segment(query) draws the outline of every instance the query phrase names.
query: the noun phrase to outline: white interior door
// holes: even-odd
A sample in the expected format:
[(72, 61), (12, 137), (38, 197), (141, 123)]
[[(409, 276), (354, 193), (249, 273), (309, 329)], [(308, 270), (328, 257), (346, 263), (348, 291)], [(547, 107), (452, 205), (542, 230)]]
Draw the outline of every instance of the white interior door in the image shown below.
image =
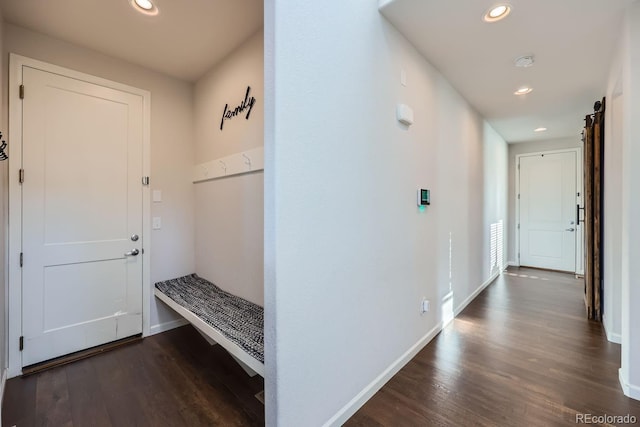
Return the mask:
[(520, 265), (541, 268), (575, 272), (576, 238), (576, 202), (577, 198), (576, 187), (576, 152), (571, 152), (526, 156), (520, 157)]
[[(23, 118), (22, 250), (24, 255), (22, 274), (22, 323), (24, 342), (21, 365), (25, 366), (136, 334), (142, 333), (142, 257), (135, 254), (141, 250), (142, 234), (142, 182), (143, 100), (141, 96), (29, 67), (22, 66), (25, 95), (22, 106)], [(133, 242), (132, 235), (140, 238)]]

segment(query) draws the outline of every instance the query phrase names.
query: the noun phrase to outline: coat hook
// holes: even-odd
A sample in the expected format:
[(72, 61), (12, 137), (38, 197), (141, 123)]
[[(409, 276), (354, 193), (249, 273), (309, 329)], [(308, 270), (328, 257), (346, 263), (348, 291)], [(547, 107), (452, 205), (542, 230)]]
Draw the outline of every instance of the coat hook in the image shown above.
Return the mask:
[(248, 165), (250, 170), (252, 168), (251, 159), (244, 153), (242, 153), (242, 156), (246, 159), (244, 163)]

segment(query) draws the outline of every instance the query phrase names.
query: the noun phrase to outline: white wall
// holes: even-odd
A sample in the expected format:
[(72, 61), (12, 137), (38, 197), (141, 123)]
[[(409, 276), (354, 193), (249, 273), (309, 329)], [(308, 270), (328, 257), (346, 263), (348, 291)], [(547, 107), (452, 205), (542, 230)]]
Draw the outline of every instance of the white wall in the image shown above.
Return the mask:
[[(507, 188), (507, 148), (504, 142), (426, 60), (378, 13), (376, 2), (268, 0), (265, 5), (265, 205), (265, 318), (267, 426), (340, 424), (373, 393), (439, 330), (449, 292), (453, 291), (453, 308), (460, 306), (491, 276), (491, 226), (507, 219), (506, 194), (493, 194)], [(414, 108), (416, 123), (408, 129), (395, 120), (395, 107), (400, 101)], [(421, 187), (431, 189), (432, 204), (422, 213), (416, 206), (416, 190)], [(423, 295), (432, 301), (432, 311), (421, 316), (419, 306)], [(400, 85), (401, 68), (407, 72), (407, 87)]]
[[(162, 229), (153, 231), (151, 236), (151, 286), (157, 281), (171, 278), (194, 272), (194, 192), (191, 178), (194, 155), (193, 142), (193, 102), (192, 85), (114, 58), (13, 25), (5, 24), (4, 35), (4, 59), (11, 52), (151, 91), (151, 188), (162, 190), (163, 203), (152, 203), (151, 216), (162, 216)], [(150, 320), (153, 333), (154, 326), (177, 318), (172, 311), (152, 297)], [(3, 98), (3, 129), (7, 128), (7, 99), (6, 94)], [(6, 86), (8, 79), (8, 60), (3, 67), (3, 81)], [(6, 181), (1, 190), (8, 193)]]
[(604, 175), (603, 240), (603, 301), (604, 305), (603, 314), (603, 323), (609, 340), (617, 343), (621, 343), (621, 309), (622, 253), (622, 174), (623, 161), (622, 156), (623, 135), (624, 89), (622, 85), (622, 53), (620, 45), (612, 62), (606, 97), (604, 149), (604, 164), (603, 171)]
[[(515, 227), (517, 222), (516, 217), (516, 204), (517, 200), (516, 195), (516, 156), (531, 153), (581, 147), (582, 145), (580, 136), (578, 135), (574, 138), (566, 138), (536, 141), (517, 143), (512, 143), (508, 145), (509, 160), (508, 161), (508, 209), (509, 213), (508, 228), (508, 261), (513, 264), (518, 264), (516, 246), (516, 232)], [(577, 116), (576, 121), (585, 119)]]
[[(264, 67), (263, 30), (261, 29), (242, 44), (233, 52), (217, 64), (196, 82), (194, 95), (195, 109), (195, 147), (196, 161), (200, 163), (237, 153), (249, 149), (263, 146), (264, 129)], [(244, 98), (247, 86), (251, 86), (251, 95), (257, 99), (248, 120), (242, 115), (226, 121), (222, 130), (220, 130), (220, 120), (226, 103), (230, 109), (235, 108)]]
[(624, 93), (623, 101), (622, 126), (622, 186), (621, 197), (622, 211), (621, 232), (622, 236), (621, 273), (621, 357), (620, 381), (626, 394), (640, 400), (640, 326), (640, 262), (640, 224), (637, 220), (640, 216), (640, 168), (636, 167), (640, 159), (640, 124), (637, 119), (640, 115), (640, 40), (640, 3), (635, 2), (625, 16), (622, 46), (622, 86)]
[[(263, 213), (263, 171), (248, 174), (231, 176), (194, 184), (195, 189), (196, 257), (196, 273), (226, 290), (263, 306), (264, 285), (263, 232), (264, 228)], [(264, 85), (263, 32), (261, 30), (199, 80), (195, 86), (195, 103), (196, 165), (250, 149), (263, 146), (264, 124)], [(247, 86), (251, 86), (251, 95), (257, 99), (248, 119), (244, 115), (225, 121), (224, 127), (220, 131), (220, 121), (226, 103), (233, 110), (244, 98)]]

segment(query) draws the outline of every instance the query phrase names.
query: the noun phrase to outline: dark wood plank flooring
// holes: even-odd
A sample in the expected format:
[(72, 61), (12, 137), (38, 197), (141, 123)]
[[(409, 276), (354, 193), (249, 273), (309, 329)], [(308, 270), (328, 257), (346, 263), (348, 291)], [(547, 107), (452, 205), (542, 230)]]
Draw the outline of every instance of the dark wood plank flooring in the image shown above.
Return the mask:
[[(601, 325), (585, 319), (581, 282), (569, 275), (528, 269), (510, 269), (484, 292), (347, 422), (346, 426), (564, 426), (575, 425), (576, 414), (611, 415), (633, 414), (640, 420), (640, 402), (624, 397), (618, 382), (620, 346), (607, 342)], [(147, 338), (138, 343), (29, 377), (12, 379), (7, 383), (2, 418), (4, 426), (239, 426), (264, 424), (264, 406), (253, 396), (264, 388), (261, 377), (249, 378), (222, 348), (210, 346), (189, 326)]]
[(611, 415), (633, 414), (640, 424), (640, 402), (625, 397), (617, 380), (620, 361), (620, 346), (607, 342), (602, 324), (586, 321), (583, 298), (583, 282), (572, 275), (524, 268), (510, 268), (466, 308), (458, 317), (395, 376), (345, 424), (351, 426), (563, 426), (576, 425), (576, 414)]
[(3, 405), (2, 422), (4, 426), (77, 426), (264, 426), (264, 406), (253, 396), (264, 389), (264, 382), (260, 376), (250, 378), (220, 346), (211, 346), (189, 325), (171, 331), (149, 337), (138, 343), (132, 344), (89, 358), (23, 378), (14, 378), (7, 382)]

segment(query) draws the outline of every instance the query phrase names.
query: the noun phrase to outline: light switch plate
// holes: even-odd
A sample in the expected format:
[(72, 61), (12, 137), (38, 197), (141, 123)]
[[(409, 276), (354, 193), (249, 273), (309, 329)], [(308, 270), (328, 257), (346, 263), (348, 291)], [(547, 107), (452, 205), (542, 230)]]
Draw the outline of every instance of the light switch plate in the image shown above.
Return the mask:
[(421, 303), (421, 313), (423, 314), (429, 312), (430, 308), (430, 301), (425, 298), (424, 297)]
[(161, 217), (153, 217), (152, 220), (152, 229), (156, 230), (157, 229), (161, 229)]
[(161, 190), (154, 190), (153, 193), (153, 202), (161, 202), (162, 200), (162, 195)]

